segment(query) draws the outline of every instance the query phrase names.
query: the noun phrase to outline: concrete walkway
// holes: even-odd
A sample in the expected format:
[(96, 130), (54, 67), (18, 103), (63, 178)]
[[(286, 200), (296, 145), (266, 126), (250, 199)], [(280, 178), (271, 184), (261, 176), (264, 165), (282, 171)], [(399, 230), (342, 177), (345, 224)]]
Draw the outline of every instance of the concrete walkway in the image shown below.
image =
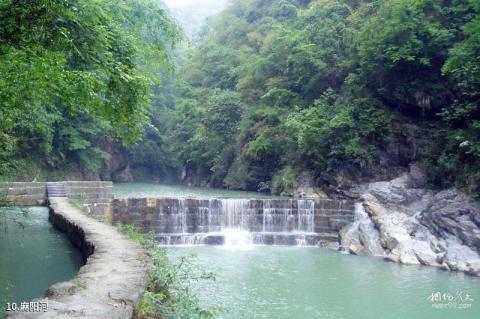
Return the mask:
[(122, 235), (112, 226), (104, 224), (84, 215), (82, 212), (70, 205), (66, 198), (50, 198), (51, 207), (50, 220), (56, 227), (63, 231), (80, 250), (87, 261), (73, 280), (51, 286), (46, 293), (46, 298), (38, 301), (48, 303), (48, 311), (39, 313), (13, 312), (8, 313), (7, 318), (119, 318), (132, 318), (133, 308), (144, 289), (147, 277), (147, 268), (148, 256), (140, 244), (130, 241)]

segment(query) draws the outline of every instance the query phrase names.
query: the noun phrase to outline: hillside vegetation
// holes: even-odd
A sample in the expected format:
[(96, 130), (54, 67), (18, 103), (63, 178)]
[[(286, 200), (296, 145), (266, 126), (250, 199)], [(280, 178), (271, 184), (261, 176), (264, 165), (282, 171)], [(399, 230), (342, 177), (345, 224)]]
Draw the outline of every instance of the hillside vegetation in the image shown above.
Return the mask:
[(164, 66), (148, 67), (146, 61), (168, 62), (168, 49), (178, 38), (178, 30), (165, 11), (149, 1), (122, 0), (121, 5), (110, 5), (107, 0), (92, 2), (84, 0), (81, 7), (69, 1), (40, 1), (33, 7), (29, 1), (3, 1), (0, 10), (3, 22), (0, 33), (1, 102), (0, 171), (12, 175), (29, 157), (40, 158), (53, 170), (74, 160), (84, 170), (107, 179), (112, 176), (112, 161), (121, 169), (129, 168), (136, 179), (172, 180), (192, 184), (240, 189), (281, 191), (290, 190), (299, 175), (308, 171), (318, 185), (335, 186), (341, 175), (353, 181), (386, 178), (414, 160), (427, 167), (432, 184), (440, 187), (459, 186), (478, 193), (480, 177), (480, 2), (472, 0), (316, 0), (254, 0), (232, 1), (228, 8), (211, 19), (201, 35), (199, 44), (193, 47), (174, 75), (166, 75)]
[[(387, 0), (376, 1), (332, 0), (309, 1), (277, 0), (237, 1), (210, 23), (203, 41), (183, 68), (179, 80), (176, 103), (172, 116), (174, 124), (169, 135), (174, 153), (186, 170), (187, 178), (219, 186), (254, 189), (266, 184), (279, 191), (290, 186), (295, 176), (304, 170), (313, 171), (318, 183), (328, 183), (328, 178), (346, 170), (356, 176), (369, 176), (374, 171), (385, 174), (391, 165), (406, 165), (411, 158), (423, 162), (429, 170), (432, 181), (439, 186), (462, 185), (477, 189), (480, 176), (480, 120), (479, 116), (480, 72), (480, 4), (476, 1)], [(389, 164), (389, 138), (396, 128), (407, 138), (413, 129), (428, 132), (419, 155)], [(407, 143), (404, 147), (416, 147)]]
[(123, 0), (119, 1), (99, 0), (40, 0), (36, 1), (22, 0), (14, 1), (0, 0), (0, 118), (0, 179), (21, 179), (48, 178), (42, 172), (53, 171), (80, 176), (100, 174), (109, 158), (107, 145), (114, 143), (130, 143), (141, 138), (148, 119), (148, 109), (151, 87), (158, 83), (158, 69), (166, 70), (171, 66), (170, 51), (179, 38), (180, 31), (164, 7), (153, 0)]

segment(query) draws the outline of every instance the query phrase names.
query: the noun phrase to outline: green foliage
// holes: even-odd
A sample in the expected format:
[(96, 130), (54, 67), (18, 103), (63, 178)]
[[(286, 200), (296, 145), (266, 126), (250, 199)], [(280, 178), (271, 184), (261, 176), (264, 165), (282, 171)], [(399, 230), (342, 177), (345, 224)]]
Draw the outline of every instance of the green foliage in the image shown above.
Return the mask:
[(361, 22), (362, 27), (355, 36), (359, 54), (359, 60), (364, 78), (368, 80), (368, 86), (378, 93), (385, 102), (394, 105), (400, 109), (414, 113), (422, 110), (433, 108), (439, 109), (444, 106), (447, 91), (442, 82), (447, 80), (442, 78), (440, 69), (446, 58), (454, 37), (452, 29), (442, 25), (443, 14), (442, 5), (430, 0), (396, 0), (380, 2), (383, 3), (373, 15), (368, 13), (365, 22)]
[(139, 241), (147, 250), (152, 261), (149, 267), (149, 277), (146, 290), (142, 295), (135, 309), (135, 318), (142, 319), (156, 318), (175, 319), (188, 319), (192, 318), (205, 319), (213, 319), (220, 310), (211, 306), (204, 308), (198, 299), (192, 292), (190, 288), (193, 283), (200, 280), (213, 280), (215, 275), (201, 271), (194, 265), (193, 260), (194, 256), (182, 256), (177, 263), (172, 263), (168, 257), (167, 251), (163, 248), (158, 246), (153, 233), (145, 234), (140, 233), (133, 225), (118, 225), (120, 231), (132, 240)]
[(431, 145), (431, 155), (425, 161), (427, 167), (431, 178), (435, 183), (443, 187), (455, 186), (460, 187), (468, 186), (469, 190), (476, 193), (478, 198), (480, 183), (480, 121), (476, 120), (471, 123), (467, 129), (442, 129), (438, 131), (434, 137), (436, 143)]
[[(185, 172), (187, 180), (193, 175), (198, 179), (215, 185), (254, 190), (270, 182), (276, 192), (289, 188), (296, 172), (307, 169), (320, 174), (325, 170), (334, 173), (346, 166), (364, 173), (384, 162), (386, 142), (391, 123), (405, 116), (418, 125), (433, 123), (435, 127), (441, 127), (438, 140), (432, 139), (429, 161), (434, 180), (443, 186), (455, 184), (474, 186), (480, 161), (477, 156), (480, 82), (479, 54), (480, 42), (479, 6), (477, 1), (389, 0), (372, 1), (330, 0), (303, 1), (281, 0), (269, 1), (254, 0), (233, 2), (229, 8), (211, 21), (198, 48), (194, 49), (181, 74), (186, 83), (178, 93), (174, 113), (188, 111), (176, 127), (175, 144), (182, 143), (181, 151), (175, 149), (172, 154), (179, 154), (182, 165), (202, 168)], [(238, 134), (215, 129), (215, 125), (225, 125), (230, 117), (227, 109), (221, 109), (212, 122), (207, 121), (206, 101), (212, 93), (219, 95), (219, 90), (227, 92), (235, 91), (244, 106), (240, 120), (231, 126)]]
[[(392, 123), (405, 119), (420, 126), (435, 127), (426, 160), (433, 181), (440, 186), (466, 186), (478, 192), (480, 99), (480, 5), (475, 0), (388, 0), (368, 1), (346, 0), (263, 0), (233, 1), (226, 10), (211, 19), (205, 28), (198, 45), (192, 48), (178, 73), (170, 75), (169, 54), (180, 33), (162, 6), (152, 0), (124, 0), (114, 3), (106, 0), (58, 1), (3, 1), (0, 10), (3, 23), (0, 28), (0, 176), (4, 179), (24, 167), (30, 154), (36, 154), (51, 167), (59, 167), (68, 160), (96, 173), (106, 168), (108, 145), (123, 154), (133, 170), (154, 178), (182, 179), (185, 183), (254, 190), (270, 185), (277, 191), (288, 189), (296, 173), (306, 169), (320, 176), (325, 170), (333, 175), (344, 166), (364, 174), (388, 162), (386, 146)], [(127, 147), (123, 144), (141, 139)]]
[[(473, 120), (478, 120), (478, 114), (480, 110), (480, 15), (477, 14), (476, 17), (462, 27), (466, 39), (456, 44), (450, 51), (448, 59), (441, 70), (454, 81), (455, 85), (454, 89), (457, 91), (457, 95), (453, 103), (448, 107), (443, 110), (442, 115), (446, 120), (455, 125), (461, 125), (466, 126), (471, 125)], [(477, 13), (480, 11), (480, 7), (477, 3)]]
[(454, 93), (451, 103), (441, 110), (440, 115), (447, 125), (438, 132), (432, 147), (431, 156), (426, 160), (432, 179), (438, 184), (444, 187), (455, 185), (461, 187), (467, 185), (470, 191), (480, 194), (480, 89), (480, 4), (473, 2), (464, 7), (474, 13), (473, 18), (461, 26), (462, 36), (462, 41), (457, 42), (449, 51), (449, 56), (442, 68), (443, 73), (453, 81), (451, 89)]
[(172, 151), (183, 161), (185, 171), (192, 176), (200, 176), (211, 175), (208, 182), (221, 187), (224, 179), (233, 160), (235, 140), (239, 133), (239, 123), (244, 110), (244, 106), (237, 93), (229, 91), (211, 90), (208, 94), (188, 88), (191, 95), (177, 100), (177, 104), (173, 116), (175, 125), (172, 131)]
[(287, 127), (291, 128), (297, 139), (299, 150), (313, 161), (313, 164), (321, 169), (335, 168), (342, 163), (351, 162), (362, 168), (372, 164), (376, 159), (375, 154), (376, 148), (382, 144), (386, 129), (387, 122), (385, 113), (380, 102), (366, 98), (352, 100), (349, 105), (344, 105), (337, 97), (332, 90), (327, 90), (324, 95), (315, 101), (312, 107), (293, 113), (287, 122)]
[(143, 126), (148, 120), (146, 107), (149, 100), (150, 86), (156, 82), (155, 68), (169, 68), (169, 53), (180, 35), (177, 27), (163, 7), (153, 0), (125, 0), (113, 2), (107, 0), (55, 1), (3, 1), (0, 10), (0, 109), (1, 115), (0, 120), (0, 175), (15, 172), (16, 161), (28, 154), (36, 154), (53, 168), (67, 159), (76, 161), (92, 172), (97, 172), (107, 157), (101, 146), (111, 139), (118, 139), (126, 144), (137, 139), (142, 135)]

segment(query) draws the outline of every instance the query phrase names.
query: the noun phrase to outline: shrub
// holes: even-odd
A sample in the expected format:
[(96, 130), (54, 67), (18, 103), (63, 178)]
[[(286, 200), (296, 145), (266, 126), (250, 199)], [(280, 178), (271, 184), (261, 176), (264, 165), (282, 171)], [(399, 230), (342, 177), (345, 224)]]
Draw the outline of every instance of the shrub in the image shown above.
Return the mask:
[(119, 225), (119, 230), (130, 239), (140, 242), (148, 252), (152, 260), (149, 266), (149, 275), (146, 290), (142, 295), (134, 311), (134, 319), (194, 319), (213, 319), (220, 310), (219, 308), (211, 306), (207, 307), (203, 307), (198, 298), (191, 290), (192, 283), (201, 280), (214, 280), (214, 274), (201, 271), (193, 264), (194, 255), (180, 257), (179, 262), (172, 262), (168, 257), (166, 249), (158, 245), (154, 238), (154, 233), (142, 234), (132, 225)]

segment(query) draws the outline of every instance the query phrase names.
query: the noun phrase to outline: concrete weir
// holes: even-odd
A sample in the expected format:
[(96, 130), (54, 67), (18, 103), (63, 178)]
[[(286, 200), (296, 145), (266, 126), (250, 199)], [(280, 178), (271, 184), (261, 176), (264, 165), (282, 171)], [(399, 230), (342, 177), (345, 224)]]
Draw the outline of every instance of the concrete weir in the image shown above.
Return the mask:
[(74, 245), (80, 249), (86, 263), (80, 270), (75, 278), (70, 281), (55, 284), (48, 289), (44, 299), (35, 301), (48, 303), (48, 311), (39, 313), (9, 312), (5, 318), (110, 318), (121, 319), (132, 318), (134, 307), (140, 295), (144, 290), (148, 274), (147, 265), (149, 258), (142, 246), (138, 243), (129, 240), (122, 235), (112, 226), (100, 222), (87, 216), (69, 203), (67, 198), (50, 198), (50, 220), (55, 227), (66, 233)]
[(127, 199), (114, 199), (112, 206), (113, 214), (113, 221), (128, 224), (133, 224), (145, 231), (154, 231), (159, 242), (166, 245), (197, 244), (225, 245), (230, 239), (235, 240), (239, 230), (246, 235), (246, 239), (250, 244), (275, 245), (323, 246), (335, 247), (339, 242), (339, 233), (342, 228), (354, 221), (354, 207), (352, 201), (344, 200), (320, 199), (212, 199), (190, 198), (129, 198)]

